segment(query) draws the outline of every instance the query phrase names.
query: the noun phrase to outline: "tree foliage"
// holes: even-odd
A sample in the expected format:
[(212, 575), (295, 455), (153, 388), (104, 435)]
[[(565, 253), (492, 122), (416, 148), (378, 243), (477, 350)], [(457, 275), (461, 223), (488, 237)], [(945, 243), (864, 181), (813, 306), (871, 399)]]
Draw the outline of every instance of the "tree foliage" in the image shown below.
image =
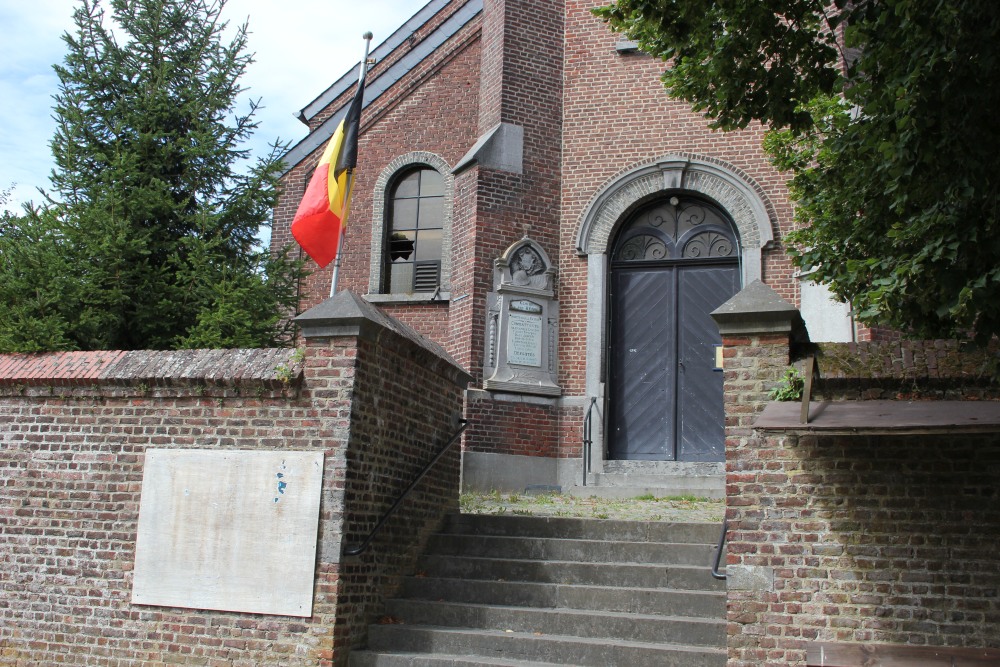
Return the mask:
[(54, 110), (57, 127), (51, 146), (56, 165), (44, 206), (27, 206), (22, 216), (6, 215), (0, 228), (0, 299), (6, 307), (0, 314), (0, 349), (7, 351), (263, 346), (288, 343), (291, 331), (284, 316), (295, 303), (299, 265), (262, 249), (254, 236), (268, 220), (276, 198), (281, 146), (252, 164), (245, 144), (256, 128), (253, 102), (245, 115), (235, 111), (240, 78), (251, 61), (245, 24), (225, 41), (220, 16), (224, 0), (110, 0), (110, 18), (97, 0), (83, 0), (74, 13), (75, 30), (62, 36), (68, 49), (63, 63), (55, 67), (61, 83)]
[(758, 120), (770, 129), (764, 144), (777, 167), (788, 172), (800, 229), (788, 237), (795, 264), (852, 305), (859, 319), (867, 323), (889, 325), (924, 337), (975, 334), (981, 339), (1000, 333), (1000, 168), (1000, 126), (994, 117), (1000, 98), (1000, 4), (992, 0), (945, 2), (938, 0), (715, 0), (619, 0), (595, 12), (615, 29), (638, 41), (642, 49), (669, 62), (663, 80), (670, 94), (687, 101), (723, 129), (736, 129)]

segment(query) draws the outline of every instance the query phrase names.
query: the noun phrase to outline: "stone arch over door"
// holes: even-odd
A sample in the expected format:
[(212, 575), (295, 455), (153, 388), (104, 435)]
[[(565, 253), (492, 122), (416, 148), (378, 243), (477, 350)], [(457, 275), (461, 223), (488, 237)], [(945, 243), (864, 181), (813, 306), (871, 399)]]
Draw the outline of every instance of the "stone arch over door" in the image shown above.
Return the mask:
[[(741, 170), (704, 157), (676, 154), (666, 156), (618, 175), (600, 188), (590, 200), (579, 220), (576, 244), (577, 253), (588, 260), (587, 347), (586, 387), (587, 397), (604, 398), (603, 370), (606, 366), (607, 328), (608, 250), (617, 227), (633, 210), (652, 199), (672, 193), (686, 193), (713, 201), (730, 216), (740, 238), (740, 270), (743, 286), (762, 278), (762, 250), (774, 237), (774, 210), (760, 186)], [(592, 461), (597, 470), (603, 460), (606, 441), (602, 428), (596, 433)]]

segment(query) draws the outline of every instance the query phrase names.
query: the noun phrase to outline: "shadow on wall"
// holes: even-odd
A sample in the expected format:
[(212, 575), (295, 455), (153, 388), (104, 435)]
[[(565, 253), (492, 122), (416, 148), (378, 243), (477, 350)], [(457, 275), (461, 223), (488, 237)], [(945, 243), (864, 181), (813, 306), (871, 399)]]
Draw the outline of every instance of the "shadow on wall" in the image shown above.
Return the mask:
[(1000, 648), (1000, 555), (995, 543), (1000, 531), (1000, 434), (976, 436), (802, 437), (798, 443), (801, 467), (793, 497), (807, 500), (787, 539), (811, 543), (812, 558), (805, 558), (795, 572), (798, 582), (784, 581), (803, 591), (802, 613), (813, 618), (801, 620), (819, 629), (821, 639)]

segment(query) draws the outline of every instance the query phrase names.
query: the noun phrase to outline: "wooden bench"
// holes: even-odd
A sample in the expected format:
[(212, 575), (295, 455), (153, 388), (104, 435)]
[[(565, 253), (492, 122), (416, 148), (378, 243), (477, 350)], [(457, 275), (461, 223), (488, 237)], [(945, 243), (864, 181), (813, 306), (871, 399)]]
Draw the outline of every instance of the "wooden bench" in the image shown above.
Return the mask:
[(831, 642), (811, 642), (807, 647), (807, 667), (995, 667), (1000, 666), (1000, 649), (983, 648), (979, 649), (969, 648), (936, 647), (884, 644), (862, 644)]

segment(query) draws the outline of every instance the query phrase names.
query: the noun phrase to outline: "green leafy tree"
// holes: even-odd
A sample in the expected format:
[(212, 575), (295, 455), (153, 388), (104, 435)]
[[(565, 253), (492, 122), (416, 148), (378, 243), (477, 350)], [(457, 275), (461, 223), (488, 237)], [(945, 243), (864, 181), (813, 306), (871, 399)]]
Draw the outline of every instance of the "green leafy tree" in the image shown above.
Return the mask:
[(61, 83), (54, 110), (57, 126), (51, 145), (56, 165), (45, 207), (27, 207), (23, 216), (7, 216), (0, 238), (0, 296), (7, 308), (0, 316), (0, 348), (7, 351), (49, 349), (115, 349), (262, 346), (288, 344), (292, 333), (286, 315), (294, 307), (300, 264), (266, 252), (255, 239), (259, 228), (267, 222), (276, 199), (281, 147), (252, 164), (245, 144), (256, 128), (254, 102), (244, 115), (235, 111), (240, 79), (253, 57), (247, 53), (246, 24), (224, 41), (223, 0), (110, 0), (110, 17), (97, 0), (84, 0), (74, 12), (75, 30), (63, 36), (68, 50), (63, 63), (55, 67)]
[(852, 306), (862, 322), (887, 325), (925, 337), (975, 334), (981, 341), (1000, 332), (1000, 168), (1000, 125), (995, 118), (1000, 96), (1000, 4), (992, 0), (941, 2), (934, 0), (732, 0), (620, 0), (594, 11), (615, 29), (638, 41), (642, 49), (669, 62), (662, 79), (670, 94), (687, 101), (720, 128), (731, 131), (758, 120), (770, 129), (764, 144), (777, 167), (788, 172), (800, 228), (788, 237), (794, 262)]

